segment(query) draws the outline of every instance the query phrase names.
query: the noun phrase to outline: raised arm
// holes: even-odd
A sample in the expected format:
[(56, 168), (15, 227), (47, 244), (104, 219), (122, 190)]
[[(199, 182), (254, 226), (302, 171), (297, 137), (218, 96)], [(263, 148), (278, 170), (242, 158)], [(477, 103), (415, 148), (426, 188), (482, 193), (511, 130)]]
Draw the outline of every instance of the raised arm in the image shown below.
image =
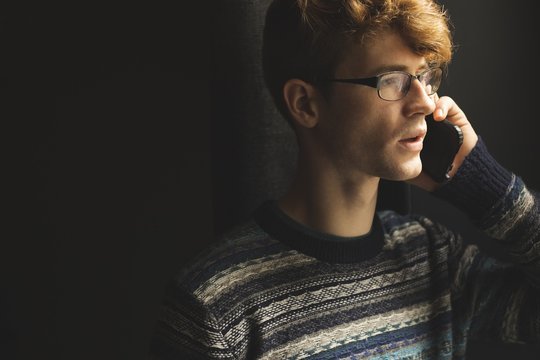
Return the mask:
[[(461, 111), (450, 98), (441, 98), (437, 105), (448, 106), (448, 117), (454, 116), (454, 123), (462, 125), (466, 142), (460, 159), (456, 159), (456, 170), (448, 183), (435, 189), (433, 194), (452, 204), (469, 216), (476, 226), (496, 241), (500, 242), (506, 250), (509, 261), (503, 261), (486, 256), (474, 245), (463, 247), (458, 236), (454, 237), (456, 249), (450, 265), (454, 274), (453, 293), (453, 300), (460, 317), (458, 333), (462, 331), (461, 336), (491, 340), (534, 343), (540, 342), (540, 199), (534, 191), (530, 191), (520, 178), (503, 167), (492, 157), (483, 141), (479, 139)], [(467, 141), (467, 135), (474, 134), (473, 141)]]

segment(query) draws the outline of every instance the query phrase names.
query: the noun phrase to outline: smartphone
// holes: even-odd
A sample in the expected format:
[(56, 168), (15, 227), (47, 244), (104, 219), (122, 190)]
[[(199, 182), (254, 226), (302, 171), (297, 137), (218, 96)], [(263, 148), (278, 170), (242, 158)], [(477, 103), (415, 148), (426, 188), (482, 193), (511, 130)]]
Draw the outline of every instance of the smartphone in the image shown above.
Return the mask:
[(431, 115), (426, 117), (427, 127), (427, 133), (423, 143), (423, 148), (420, 154), (423, 170), (427, 174), (434, 180), (439, 183), (443, 183), (449, 180), (449, 173), (453, 166), (453, 161), (463, 142), (463, 134), (460, 128), (447, 120), (439, 121), (435, 121)]

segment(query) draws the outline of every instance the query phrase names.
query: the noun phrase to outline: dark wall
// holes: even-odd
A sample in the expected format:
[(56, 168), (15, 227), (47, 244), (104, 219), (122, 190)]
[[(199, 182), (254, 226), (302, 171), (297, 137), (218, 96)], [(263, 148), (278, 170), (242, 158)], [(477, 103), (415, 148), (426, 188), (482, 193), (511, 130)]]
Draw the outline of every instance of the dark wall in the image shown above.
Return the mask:
[[(173, 273), (222, 230), (243, 218), (259, 202), (282, 193), (294, 165), (294, 137), (273, 107), (262, 82), (260, 67), (260, 33), (267, 1), (224, 0), (206, 4), (183, 3), (174, 9), (150, 4), (116, 8), (33, 6), (16, 13), (2, 14), (1, 33), (5, 53), (0, 59), (0, 73), (7, 154), (5, 173), (10, 182), (5, 191), (9, 195), (7, 229), (14, 230), (3, 236), (0, 307), (5, 353), (16, 347), (19, 359), (144, 359), (164, 285)], [(539, 151), (535, 106), (538, 78), (534, 65), (533, 12), (524, 1), (497, 4), (486, 0), (473, 2), (445, 1), (456, 28), (457, 53), (442, 92), (455, 97), (499, 161), (523, 177), (532, 188), (540, 189), (540, 175), (535, 158)], [(457, 211), (420, 192), (413, 191), (413, 210), (432, 216), (484, 244), (487, 250), (497, 252)], [(479, 345), (473, 350), (498, 358), (531, 356), (533, 350)]]
[(2, 14), (2, 103), (3, 121), (9, 130), (5, 132), (9, 165), (2, 177), (14, 180), (7, 189), (10, 197), (8, 212), (16, 216), (17, 222), (8, 220), (10, 234), (2, 236), (1, 306), (2, 336), (0, 359), (143, 359), (165, 282), (187, 258), (210, 241), (212, 234), (209, 102), (210, 39), (205, 6), (194, 2), (172, 7), (155, 4), (100, 7), (96, 4), (55, 6), (48, 3)]

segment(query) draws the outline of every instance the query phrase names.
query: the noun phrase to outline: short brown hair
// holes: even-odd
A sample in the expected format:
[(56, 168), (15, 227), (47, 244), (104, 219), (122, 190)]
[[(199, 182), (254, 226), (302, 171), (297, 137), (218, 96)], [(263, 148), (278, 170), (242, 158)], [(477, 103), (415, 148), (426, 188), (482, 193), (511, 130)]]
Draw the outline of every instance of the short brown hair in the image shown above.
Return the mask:
[(414, 52), (425, 57), (429, 63), (444, 67), (450, 62), (452, 54), (452, 42), (448, 16), (443, 8), (432, 0), (274, 0), (267, 11), (263, 39), (263, 68), (266, 83), (279, 111), (289, 120), (289, 116), (282, 94), (284, 84), (290, 79), (297, 78), (315, 84), (318, 79), (331, 78), (346, 48), (353, 39), (362, 42), (368, 38), (375, 38), (382, 30), (391, 29), (398, 31)]

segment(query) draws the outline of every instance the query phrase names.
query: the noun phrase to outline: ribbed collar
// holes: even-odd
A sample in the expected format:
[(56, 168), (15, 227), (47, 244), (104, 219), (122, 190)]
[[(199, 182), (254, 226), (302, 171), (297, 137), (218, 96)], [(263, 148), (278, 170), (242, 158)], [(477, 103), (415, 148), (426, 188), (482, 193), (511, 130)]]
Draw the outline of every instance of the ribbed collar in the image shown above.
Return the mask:
[(333, 263), (351, 263), (363, 261), (371, 258), (378, 254), (382, 249), (384, 237), (379, 217), (375, 215), (370, 232), (366, 235), (354, 237), (342, 237), (324, 233), (308, 227), (297, 222), (284, 213), (278, 206), (276, 201), (267, 201), (258, 208), (254, 214), (254, 218), (258, 225), (272, 237), (281, 242), (300, 252), (326, 262)]

